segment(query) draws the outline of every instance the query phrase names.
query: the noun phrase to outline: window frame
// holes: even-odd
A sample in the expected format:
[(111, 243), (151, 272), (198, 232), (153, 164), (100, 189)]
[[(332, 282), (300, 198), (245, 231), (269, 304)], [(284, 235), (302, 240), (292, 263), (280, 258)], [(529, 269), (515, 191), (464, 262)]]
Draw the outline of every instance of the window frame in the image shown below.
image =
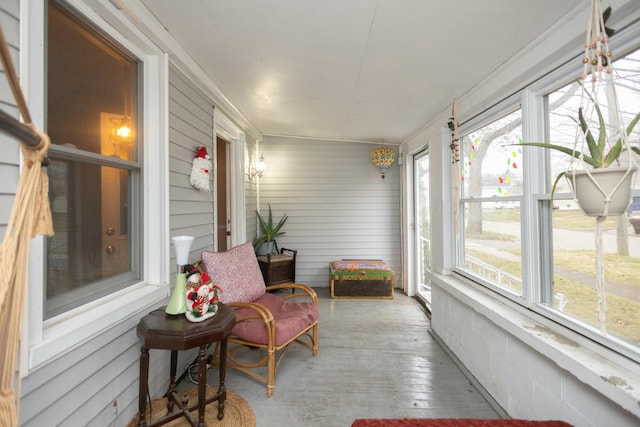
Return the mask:
[[(453, 238), (454, 254), (452, 274), (466, 282), (511, 301), (521, 308), (532, 311), (550, 321), (550, 327), (561, 334), (576, 333), (586, 338), (584, 345), (600, 354), (612, 351), (634, 362), (640, 362), (640, 347), (614, 337), (601, 335), (597, 329), (544, 304), (544, 299), (549, 297), (549, 289), (543, 289), (545, 283), (551, 284), (552, 267), (542, 255), (550, 247), (552, 230), (550, 219), (551, 210), (540, 206), (546, 203), (552, 204), (548, 152), (530, 147), (523, 147), (524, 189), (521, 211), (521, 233), (523, 290), (521, 296), (515, 296), (493, 284), (480, 280), (459, 267), (464, 254), (464, 243), (462, 238)], [(581, 73), (582, 65), (580, 61), (581, 54), (571, 58), (564, 64), (460, 125), (460, 135), (465, 135), (509, 113), (519, 102), (522, 112), (523, 140), (546, 140), (546, 120), (547, 114), (546, 95), (569, 83)], [(619, 32), (609, 43), (615, 55), (614, 59), (623, 57), (635, 50), (640, 49), (640, 26), (634, 26), (625, 31)], [(571, 199), (571, 194), (556, 194), (553, 199)], [(634, 196), (640, 195), (640, 190), (634, 190)], [(542, 286), (534, 286), (537, 282)]]
[[(523, 295), (521, 296), (503, 287), (498, 286), (475, 275), (463, 268), (465, 259), (464, 250), (464, 235), (461, 231), (459, 238), (453, 240), (454, 254), (452, 270), (453, 274), (480, 285), (505, 298), (526, 305), (524, 297), (525, 293), (525, 265), (522, 266)], [(514, 94), (459, 125), (459, 131), (460, 139), (473, 132), (522, 108), (519, 94)], [(459, 201), (460, 207), (460, 223), (465, 223), (464, 201), (474, 202), (494, 202), (495, 198), (490, 197), (468, 198), (461, 197)], [(524, 186), (524, 195), (504, 197), (505, 201), (518, 201), (523, 207), (526, 196), (526, 180), (523, 173)], [(521, 218), (521, 241), (522, 254), (525, 253), (526, 240), (529, 240), (529, 234), (525, 234), (525, 229)], [(522, 126), (524, 126), (524, 111), (522, 111), (523, 120)], [(524, 156), (525, 161), (527, 156)]]
[[(138, 228), (141, 235), (139, 252), (141, 280), (128, 287), (47, 320), (43, 319), (44, 279), (45, 239), (40, 236), (33, 239), (30, 247), (28, 279), (28, 309), (24, 310), (24, 337), (22, 344), (21, 376), (23, 377), (97, 336), (110, 330), (121, 333), (134, 327), (139, 316), (166, 298), (169, 292), (169, 273), (168, 154), (168, 56), (136, 27), (110, 2), (72, 0), (61, 2), (132, 54), (140, 63), (140, 104), (144, 107), (139, 111), (140, 129), (140, 161), (142, 165), (140, 189), (141, 210), (135, 216), (141, 223)], [(45, 45), (47, 10), (47, 2), (43, 1), (21, 9), (21, 39), (25, 41), (21, 46), (21, 78), (36, 128), (44, 129), (46, 105)]]

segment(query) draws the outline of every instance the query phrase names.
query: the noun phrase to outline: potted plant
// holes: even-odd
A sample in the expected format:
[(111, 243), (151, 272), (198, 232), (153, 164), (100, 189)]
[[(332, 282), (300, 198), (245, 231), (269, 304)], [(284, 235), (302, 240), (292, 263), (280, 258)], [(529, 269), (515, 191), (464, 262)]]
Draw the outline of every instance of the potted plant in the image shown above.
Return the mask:
[(254, 240), (254, 247), (258, 255), (265, 255), (269, 253), (274, 253), (274, 247), (277, 254), (279, 251), (275, 238), (285, 234), (281, 229), (286, 222), (288, 217), (285, 213), (278, 223), (274, 225), (271, 207), (269, 203), (269, 210), (267, 220), (265, 220), (257, 210), (256, 213), (259, 223), (260, 229), (260, 235)]
[[(630, 188), (633, 175), (636, 171), (635, 164), (628, 167), (620, 167), (619, 158), (626, 149), (623, 139), (619, 137), (608, 150), (606, 124), (598, 102), (591, 98), (598, 116), (599, 130), (596, 140), (585, 117), (582, 106), (578, 110), (578, 122), (584, 136), (588, 152), (582, 152), (573, 148), (550, 143), (530, 142), (523, 142), (521, 145), (542, 147), (557, 150), (581, 161), (593, 169), (587, 170), (570, 170), (562, 172), (556, 177), (552, 187), (552, 196), (561, 177), (566, 176), (578, 203), (585, 214), (592, 216), (620, 215), (626, 211), (630, 201)], [(639, 112), (629, 124), (626, 129), (626, 136), (630, 135), (640, 118)], [(636, 147), (630, 147), (633, 152), (640, 154), (640, 149)], [(609, 207), (605, 206), (605, 200), (610, 196)]]

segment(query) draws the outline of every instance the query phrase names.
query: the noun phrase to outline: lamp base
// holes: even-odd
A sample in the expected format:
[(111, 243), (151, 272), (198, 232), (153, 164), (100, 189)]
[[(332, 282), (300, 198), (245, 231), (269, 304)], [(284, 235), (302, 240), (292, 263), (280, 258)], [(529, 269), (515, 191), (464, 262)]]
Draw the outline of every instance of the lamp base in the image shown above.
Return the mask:
[(168, 314), (174, 315), (186, 313), (186, 273), (176, 274), (176, 282), (170, 299), (165, 311)]

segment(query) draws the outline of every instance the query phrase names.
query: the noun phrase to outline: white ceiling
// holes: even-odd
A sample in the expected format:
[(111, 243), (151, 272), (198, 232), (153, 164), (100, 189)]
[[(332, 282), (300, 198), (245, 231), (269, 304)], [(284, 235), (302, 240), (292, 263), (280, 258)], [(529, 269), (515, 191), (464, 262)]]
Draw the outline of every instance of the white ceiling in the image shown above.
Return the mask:
[(401, 143), (439, 114), (450, 109), (453, 97), (459, 97), (504, 63), (579, 3), (585, 0), (227, 0), (141, 0), (144, 4), (191, 57), (198, 63), (235, 107), (263, 134), (375, 142), (391, 144)]

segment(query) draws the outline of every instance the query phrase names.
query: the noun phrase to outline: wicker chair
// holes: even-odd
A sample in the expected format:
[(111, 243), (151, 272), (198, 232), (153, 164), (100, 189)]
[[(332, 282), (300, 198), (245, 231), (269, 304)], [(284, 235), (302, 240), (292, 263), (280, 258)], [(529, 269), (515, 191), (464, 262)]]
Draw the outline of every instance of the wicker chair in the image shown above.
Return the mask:
[[(313, 357), (318, 353), (318, 314), (317, 295), (313, 289), (303, 284), (284, 283), (266, 287), (251, 243), (247, 242), (224, 252), (202, 252), (202, 265), (214, 282), (223, 289), (219, 297), (222, 303), (234, 309), (236, 323), (228, 340), (229, 344), (227, 367), (246, 373), (267, 386), (267, 395), (272, 397), (275, 387), (275, 375), (283, 357), (291, 344), (297, 342), (312, 350)], [(279, 289), (293, 289), (294, 293), (280, 296), (270, 292)], [(294, 302), (290, 300), (303, 298), (303, 302)], [(266, 376), (263, 372), (266, 365)]]

